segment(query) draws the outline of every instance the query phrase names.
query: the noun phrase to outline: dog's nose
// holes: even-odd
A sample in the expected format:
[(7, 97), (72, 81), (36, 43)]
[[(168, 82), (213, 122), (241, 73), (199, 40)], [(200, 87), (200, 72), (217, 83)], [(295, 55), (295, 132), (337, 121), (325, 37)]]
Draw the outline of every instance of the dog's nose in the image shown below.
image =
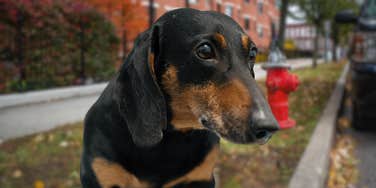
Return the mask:
[(272, 133), (280, 129), (278, 123), (274, 117), (273, 116), (266, 119), (256, 120), (255, 125), (254, 123), (254, 128), (256, 131), (257, 132), (270, 132)]
[(260, 91), (261, 90), (255, 90), (254, 88), (253, 93), (253, 100), (251, 120), (251, 128), (253, 132), (254, 138), (258, 141), (265, 142), (271, 137), (272, 133), (280, 129), (277, 121), (274, 116), (266, 100)]
[(259, 119), (258, 121), (254, 122), (254, 127), (253, 127), (256, 140), (261, 143), (264, 143), (268, 141), (272, 134), (278, 130), (279, 130), (279, 126), (277, 122), (274, 117), (270, 117), (267, 119)]
[(259, 111), (254, 112), (252, 126), (253, 131), (256, 141), (262, 144), (266, 143), (269, 139), (273, 133), (279, 130), (279, 126), (274, 116), (268, 108), (265, 108), (268, 110), (263, 109), (259, 109)]

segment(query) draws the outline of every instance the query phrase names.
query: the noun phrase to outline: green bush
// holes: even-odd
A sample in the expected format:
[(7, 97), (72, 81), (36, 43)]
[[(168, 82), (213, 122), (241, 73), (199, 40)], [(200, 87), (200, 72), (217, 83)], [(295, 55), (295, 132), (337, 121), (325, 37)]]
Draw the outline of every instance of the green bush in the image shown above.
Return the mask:
[[(70, 0), (61, 1), (57, 0), (21, 1), (11, 0), (0, 0), (0, 34), (0, 75), (5, 75), (0, 77), (0, 93), (19, 91), (23, 91), (76, 84), (82, 84), (82, 75), (96, 82), (107, 80), (115, 73), (115, 64), (117, 60), (117, 49), (118, 39), (115, 33), (115, 28), (109, 20), (95, 9), (81, 2)], [(11, 72), (8, 69), (17, 70)]]

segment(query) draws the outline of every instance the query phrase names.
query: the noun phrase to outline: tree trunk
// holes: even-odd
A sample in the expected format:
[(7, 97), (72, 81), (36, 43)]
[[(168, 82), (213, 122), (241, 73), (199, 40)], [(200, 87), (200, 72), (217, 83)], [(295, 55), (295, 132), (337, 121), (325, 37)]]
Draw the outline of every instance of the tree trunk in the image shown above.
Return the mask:
[(337, 42), (333, 40), (332, 47), (333, 61), (336, 62), (338, 61), (337, 52)]
[(338, 27), (334, 22), (332, 25), (332, 31), (331, 35), (332, 41), (332, 47), (333, 61), (336, 62), (337, 62), (339, 57), (337, 55), (337, 49), (339, 37), (338, 35), (339, 35)]
[(289, 0), (282, 0), (281, 10), (280, 15), (279, 29), (278, 36), (278, 45), (279, 49), (283, 51), (284, 49), (284, 42), (285, 36), (284, 38), (285, 33), (286, 17), (288, 12), (288, 8)]
[(319, 28), (320, 27), (316, 26), (316, 30), (314, 40), (314, 47), (313, 56), (312, 67), (315, 68), (317, 67), (317, 63), (318, 53), (319, 45), (318, 47), (319, 43)]

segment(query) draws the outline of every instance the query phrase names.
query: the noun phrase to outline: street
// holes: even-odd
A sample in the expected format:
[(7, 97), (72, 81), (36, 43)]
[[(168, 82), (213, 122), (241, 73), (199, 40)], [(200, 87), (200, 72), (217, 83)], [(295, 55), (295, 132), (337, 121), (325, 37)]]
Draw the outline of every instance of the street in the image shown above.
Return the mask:
[[(355, 152), (353, 157), (357, 162), (357, 170), (359, 173), (358, 179), (356, 183), (356, 188), (375, 188), (376, 186), (376, 152), (376, 129), (366, 130), (368, 129), (362, 130), (356, 130), (352, 127), (344, 128), (345, 132), (338, 132), (337, 134), (349, 135), (354, 141), (354, 146)], [(342, 116), (349, 120), (349, 122), (353, 121), (352, 114), (352, 106), (350, 94), (350, 90), (345, 91), (345, 98), (342, 111), (339, 116)], [(347, 89), (352, 88), (348, 86)], [(349, 80), (347, 80), (347, 81), (349, 85)]]
[(358, 131), (352, 130), (351, 133), (356, 141), (356, 143), (355, 154), (359, 162), (358, 167), (360, 172), (359, 177), (358, 188), (375, 188), (376, 186), (376, 170), (375, 172), (376, 166), (376, 132), (374, 131)]

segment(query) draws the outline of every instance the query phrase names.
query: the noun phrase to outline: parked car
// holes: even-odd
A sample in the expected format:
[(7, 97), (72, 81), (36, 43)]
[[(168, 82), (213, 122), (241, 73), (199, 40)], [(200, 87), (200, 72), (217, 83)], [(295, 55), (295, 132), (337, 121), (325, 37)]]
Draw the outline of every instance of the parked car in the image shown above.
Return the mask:
[(359, 15), (354, 14), (354, 12), (350, 10), (345, 10), (336, 14), (336, 22), (341, 23), (351, 23), (355, 24), (354, 27), (353, 39), (350, 45), (349, 57), (351, 65), (351, 73), (352, 89), (351, 93), (353, 106), (353, 127), (357, 129), (371, 128), (370, 126), (376, 127), (376, 0), (365, 0), (361, 8)]

